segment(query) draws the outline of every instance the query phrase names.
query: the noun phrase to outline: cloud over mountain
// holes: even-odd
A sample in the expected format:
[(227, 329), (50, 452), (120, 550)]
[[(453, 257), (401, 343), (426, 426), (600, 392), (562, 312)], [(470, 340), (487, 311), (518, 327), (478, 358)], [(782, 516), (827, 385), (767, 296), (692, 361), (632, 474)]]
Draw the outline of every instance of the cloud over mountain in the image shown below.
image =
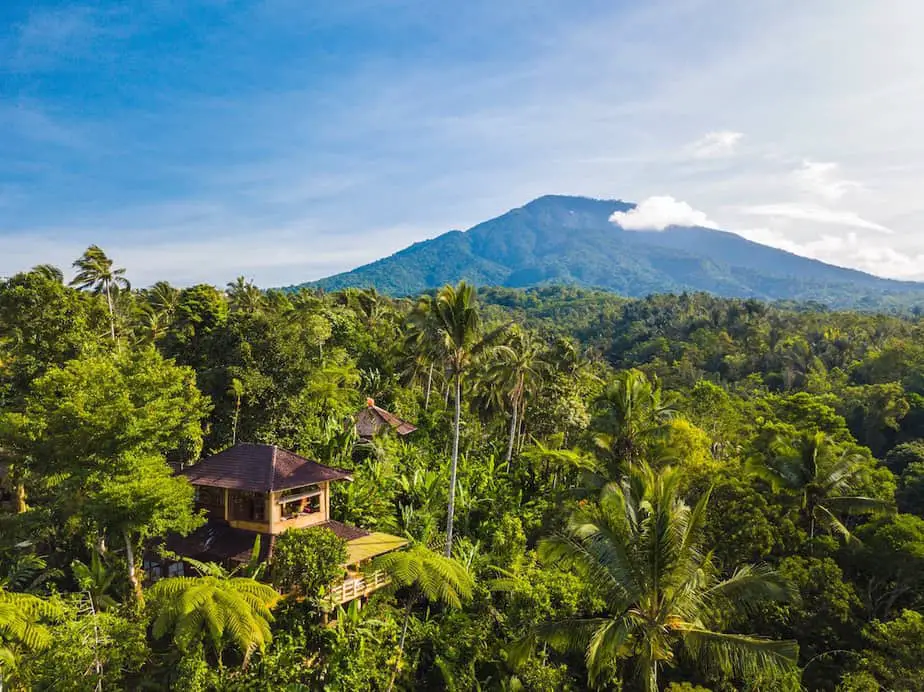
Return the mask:
[(718, 226), (703, 212), (695, 209), (687, 203), (676, 199), (671, 196), (652, 196), (644, 200), (630, 210), (614, 212), (609, 218), (610, 222), (618, 225), (625, 230), (634, 231), (662, 231), (671, 226), (716, 228)]

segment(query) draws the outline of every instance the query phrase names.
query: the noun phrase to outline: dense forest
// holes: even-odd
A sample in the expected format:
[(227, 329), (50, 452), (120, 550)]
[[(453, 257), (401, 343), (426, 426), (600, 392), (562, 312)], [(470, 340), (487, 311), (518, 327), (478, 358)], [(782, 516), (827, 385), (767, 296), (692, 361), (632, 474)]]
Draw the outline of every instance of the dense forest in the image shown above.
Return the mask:
[[(0, 678), (3, 690), (632, 690), (684, 692), (747, 690), (924, 690), (924, 320), (688, 294), (630, 299), (576, 288), (476, 289), (464, 283), (401, 301), (353, 288), (341, 292), (262, 290), (241, 278), (221, 289), (211, 286), (131, 288), (125, 271), (94, 246), (75, 262), (73, 281), (46, 264), (0, 282), (0, 448), (4, 508), (0, 515)], [(325, 617), (321, 602), (343, 547), (315, 535), (287, 535), (268, 564), (192, 564), (192, 575), (151, 579), (142, 556), (163, 551), (167, 535), (191, 533), (201, 522), (190, 484), (174, 471), (236, 441), (271, 443), (352, 473), (331, 500), (335, 519), (405, 537), (410, 545), (375, 562), (392, 577), (390, 587)], [(359, 441), (351, 422), (368, 398), (418, 426), (414, 434)]]

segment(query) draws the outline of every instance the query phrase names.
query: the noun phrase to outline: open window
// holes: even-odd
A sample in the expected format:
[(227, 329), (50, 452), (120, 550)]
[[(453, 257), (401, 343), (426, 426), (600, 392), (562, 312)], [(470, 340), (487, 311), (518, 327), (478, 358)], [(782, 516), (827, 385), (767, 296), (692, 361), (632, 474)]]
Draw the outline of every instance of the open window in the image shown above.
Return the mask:
[(317, 514), (322, 511), (323, 490), (317, 483), (286, 491), (277, 500), (281, 507), (282, 520), (293, 519), (304, 516)]

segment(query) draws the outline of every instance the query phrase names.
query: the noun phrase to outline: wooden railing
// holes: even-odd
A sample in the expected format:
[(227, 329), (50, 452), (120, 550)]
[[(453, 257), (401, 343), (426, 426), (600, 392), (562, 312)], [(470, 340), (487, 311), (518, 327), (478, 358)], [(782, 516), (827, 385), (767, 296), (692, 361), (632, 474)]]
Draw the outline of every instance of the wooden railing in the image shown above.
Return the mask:
[(371, 574), (345, 578), (341, 583), (332, 586), (325, 599), (326, 605), (331, 609), (339, 605), (369, 594), (387, 585), (390, 581), (386, 573), (382, 571), (377, 571)]

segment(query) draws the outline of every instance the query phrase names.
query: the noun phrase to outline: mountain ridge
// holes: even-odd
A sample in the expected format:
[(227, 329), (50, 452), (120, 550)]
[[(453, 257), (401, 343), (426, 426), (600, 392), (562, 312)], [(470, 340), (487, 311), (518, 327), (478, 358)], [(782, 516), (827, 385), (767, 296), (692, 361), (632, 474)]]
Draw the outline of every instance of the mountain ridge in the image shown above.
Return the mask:
[(411, 245), (391, 255), (352, 270), (300, 285), (335, 290), (351, 287), (371, 287), (390, 295), (411, 295), (464, 279), (476, 284), (523, 288), (546, 284), (569, 284), (612, 291), (633, 297), (666, 292), (703, 291), (723, 296), (777, 300), (816, 301), (835, 307), (850, 307), (865, 303), (910, 304), (924, 300), (924, 283), (894, 280), (838, 266), (753, 242), (731, 232), (699, 227), (669, 227), (662, 231), (629, 231), (608, 220), (613, 212), (634, 209), (632, 202), (548, 194), (463, 231), (453, 230)]

